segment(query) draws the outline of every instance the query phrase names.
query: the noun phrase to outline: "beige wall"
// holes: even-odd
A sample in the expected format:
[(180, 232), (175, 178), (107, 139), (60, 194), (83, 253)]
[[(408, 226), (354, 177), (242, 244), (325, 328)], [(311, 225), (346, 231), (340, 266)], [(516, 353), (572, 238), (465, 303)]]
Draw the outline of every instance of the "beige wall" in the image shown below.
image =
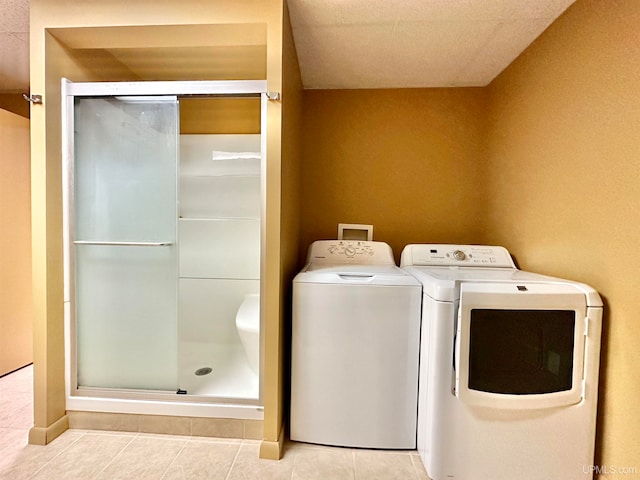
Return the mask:
[[(65, 429), (62, 275), (60, 78), (64, 76), (74, 81), (160, 79), (191, 79), (203, 73), (203, 79), (227, 78), (229, 57), (220, 64), (193, 61), (185, 52), (203, 47), (208, 53), (221, 46), (226, 53), (238, 40), (253, 54), (267, 58), (252, 71), (265, 72), (269, 91), (282, 92), (283, 5), (281, 1), (257, 2), (251, 0), (202, 2), (198, 0), (177, 0), (168, 2), (111, 0), (89, 3), (78, 0), (31, 0), (31, 92), (44, 95), (44, 105), (32, 108), (32, 183), (35, 344), (35, 384), (34, 407), (35, 425), (30, 434), (30, 443), (47, 443)], [(281, 346), (282, 304), (280, 240), (281, 230), (280, 197), (281, 103), (269, 101), (267, 151), (265, 264), (262, 276), (266, 288), (264, 297), (265, 333), (265, 378), (281, 378)], [(264, 395), (265, 411), (263, 456), (280, 455), (283, 390), (265, 383)], [(130, 68), (122, 63), (124, 59), (145, 59), (141, 52), (149, 48), (150, 58), (163, 62), (160, 69)]]
[(30, 249), (31, 239), (30, 216), (30, 175), (29, 120), (10, 112), (0, 109), (0, 223), (2, 230), (0, 237), (0, 376), (31, 363), (33, 359), (32, 349), (31, 282), (31, 262)]
[(373, 224), (374, 240), (389, 242), (398, 260), (404, 244), (426, 242), (479, 243), (483, 234), (483, 194), (482, 190), (487, 92), (479, 88), (459, 89), (366, 90), (304, 91), (301, 244), (301, 256), (313, 240), (336, 238), (338, 223), (354, 223)]
[(31, 92), (43, 95), (44, 104), (33, 106), (31, 113), (31, 206), (32, 252), (34, 391), (34, 425), (29, 434), (29, 443), (46, 444), (67, 428), (64, 382), (64, 324), (62, 266), (62, 223), (61, 126), (60, 79), (64, 75), (79, 81), (97, 80), (75, 54), (48, 33), (37, 27), (38, 5), (33, 1), (31, 7), (32, 21), (30, 46)]
[[(285, 407), (283, 413), (288, 415), (289, 389), (290, 327), (292, 278), (298, 271), (298, 254), (300, 246), (301, 186), (300, 177), (302, 151), (302, 119), (303, 97), (302, 85), (288, 12), (285, 11), (283, 38), (283, 90), (282, 105), (283, 109), (282, 132), (282, 163), (281, 170), (282, 184), (281, 207), (282, 217), (280, 250), (282, 256), (281, 289), (283, 296), (281, 315), (283, 321), (280, 333), (280, 376), (277, 387), (284, 393)], [(288, 416), (281, 421), (288, 424)]]
[[(299, 230), (299, 171), (301, 144), (300, 130), (301, 126), (302, 87), (290, 22), (286, 3), (283, 3), (282, 30), (282, 60), (281, 75), (282, 81), (281, 100), (274, 105), (281, 113), (281, 140), (278, 151), (269, 151), (267, 164), (268, 176), (279, 180), (277, 187), (279, 195), (271, 197), (273, 203), (267, 203), (267, 218), (276, 211), (279, 215), (279, 222), (267, 221), (266, 240), (278, 245), (278, 251), (272, 250), (265, 252), (280, 265), (278, 284), (267, 283), (264, 288), (279, 293), (270, 296), (280, 300), (277, 306), (279, 322), (266, 324), (265, 347), (265, 355), (273, 360), (272, 369), (265, 369), (263, 382), (265, 406), (265, 411), (277, 412), (277, 415), (265, 416), (265, 432), (279, 432), (276, 438), (268, 438), (266, 434), (259, 455), (264, 458), (276, 458), (282, 453), (288, 400), (288, 358), (291, 279), (297, 267), (298, 238)], [(274, 441), (277, 437), (279, 453), (276, 453)], [(271, 338), (272, 342), (266, 342), (267, 338)]]
[(598, 464), (640, 467), (638, 436), (640, 429), (640, 410), (636, 407), (640, 393), (640, 325), (638, 312), (640, 291), (640, 257), (637, 253), (640, 236), (640, 33), (640, 1), (579, 0), (490, 86), (492, 111), (490, 125), (486, 188), (488, 193), (488, 241), (503, 244), (515, 253), (521, 267), (591, 283), (605, 299), (605, 313), (597, 460)]
[(254, 98), (180, 98), (180, 134), (260, 134), (261, 108), (260, 98)]
[(23, 98), (21, 93), (0, 93), (0, 108), (14, 113), (26, 118), (29, 118), (29, 103)]

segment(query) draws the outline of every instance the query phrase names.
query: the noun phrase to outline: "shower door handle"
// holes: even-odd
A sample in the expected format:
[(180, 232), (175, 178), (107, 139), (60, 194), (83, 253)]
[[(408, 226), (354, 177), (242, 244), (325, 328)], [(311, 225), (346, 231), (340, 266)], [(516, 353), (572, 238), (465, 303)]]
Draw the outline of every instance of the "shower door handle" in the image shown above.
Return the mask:
[(121, 242), (99, 241), (74, 241), (73, 243), (76, 245), (87, 245), (110, 246), (143, 246), (157, 247), (170, 246), (174, 244), (174, 242)]

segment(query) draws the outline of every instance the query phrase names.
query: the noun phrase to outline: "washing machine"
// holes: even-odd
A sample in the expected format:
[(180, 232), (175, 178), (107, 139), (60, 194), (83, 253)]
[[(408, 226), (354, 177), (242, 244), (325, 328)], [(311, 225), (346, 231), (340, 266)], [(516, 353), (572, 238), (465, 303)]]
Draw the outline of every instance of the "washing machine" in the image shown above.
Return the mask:
[(421, 281), (423, 288), (422, 325), (417, 449), (429, 475), (433, 480), (514, 480), (567, 480), (592, 478), (595, 436), (600, 343), (603, 303), (595, 290), (583, 284), (519, 270), (506, 249), (497, 246), (431, 245), (407, 245), (401, 255), (401, 267)]
[(396, 266), (391, 248), (384, 242), (340, 240), (320, 240), (310, 246), (306, 265), (293, 281), (291, 390), (290, 439), (296, 441), (338, 446), (390, 449), (415, 449), (416, 443), (418, 373), (421, 295), (421, 286), (415, 278)]

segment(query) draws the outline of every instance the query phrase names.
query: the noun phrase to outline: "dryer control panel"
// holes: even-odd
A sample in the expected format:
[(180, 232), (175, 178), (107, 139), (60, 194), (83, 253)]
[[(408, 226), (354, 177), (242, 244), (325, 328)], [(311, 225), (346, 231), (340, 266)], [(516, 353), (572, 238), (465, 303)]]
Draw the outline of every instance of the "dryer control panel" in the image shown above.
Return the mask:
[(372, 264), (395, 265), (392, 249), (389, 245), (383, 242), (348, 240), (321, 240), (313, 242), (309, 249), (307, 259), (307, 263), (321, 264), (361, 264), (363, 265)]
[(468, 245), (426, 244), (414, 244), (405, 246), (401, 258), (401, 266), (454, 266), (475, 267), (516, 268), (510, 254), (504, 247), (496, 246)]

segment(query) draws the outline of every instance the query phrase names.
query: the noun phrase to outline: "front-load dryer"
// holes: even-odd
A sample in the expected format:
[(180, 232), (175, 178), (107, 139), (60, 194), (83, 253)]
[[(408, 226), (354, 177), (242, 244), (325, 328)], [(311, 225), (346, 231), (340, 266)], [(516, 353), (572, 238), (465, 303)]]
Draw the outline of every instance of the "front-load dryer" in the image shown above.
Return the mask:
[(417, 449), (432, 480), (514, 480), (572, 480), (592, 478), (593, 470), (602, 307), (601, 299), (593, 289), (583, 284), (522, 271), (516, 268), (508, 251), (501, 247), (458, 245), (407, 245), (402, 253), (401, 266), (421, 281), (423, 288), (422, 325)]
[(421, 299), (421, 286), (416, 279), (395, 265), (391, 248), (384, 242), (331, 240), (314, 242), (309, 249), (307, 264), (293, 282), (291, 396), (290, 439), (296, 441), (339, 446), (393, 449), (413, 449), (416, 445), (416, 423)]

